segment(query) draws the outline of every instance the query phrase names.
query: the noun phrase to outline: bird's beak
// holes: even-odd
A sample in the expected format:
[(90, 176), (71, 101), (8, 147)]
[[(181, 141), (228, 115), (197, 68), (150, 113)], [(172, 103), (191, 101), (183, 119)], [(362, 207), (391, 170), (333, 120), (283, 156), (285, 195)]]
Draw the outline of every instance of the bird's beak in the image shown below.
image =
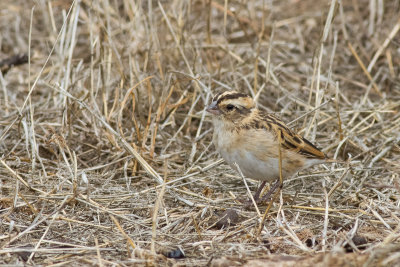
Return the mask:
[(206, 111), (214, 115), (220, 115), (221, 113), (220, 109), (218, 108), (217, 101), (213, 101), (207, 108)]

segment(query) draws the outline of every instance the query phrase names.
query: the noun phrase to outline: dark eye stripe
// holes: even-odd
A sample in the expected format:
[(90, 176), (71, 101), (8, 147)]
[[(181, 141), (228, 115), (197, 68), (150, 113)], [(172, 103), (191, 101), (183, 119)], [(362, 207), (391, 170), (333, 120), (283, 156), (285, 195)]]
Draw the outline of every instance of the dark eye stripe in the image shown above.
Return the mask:
[(221, 97), (217, 100), (218, 105), (221, 101), (229, 99), (237, 99), (243, 97), (249, 97), (245, 94), (239, 93), (236, 93), (232, 94), (228, 94)]

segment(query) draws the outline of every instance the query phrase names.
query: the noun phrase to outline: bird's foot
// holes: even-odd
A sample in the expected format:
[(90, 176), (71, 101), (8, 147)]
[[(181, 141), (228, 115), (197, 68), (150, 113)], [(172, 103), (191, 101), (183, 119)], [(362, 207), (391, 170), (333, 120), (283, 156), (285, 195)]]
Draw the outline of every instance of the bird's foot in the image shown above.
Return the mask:
[[(255, 194), (251, 200), (251, 198), (244, 200), (239, 200), (244, 206), (245, 209), (248, 210), (252, 207), (254, 207), (254, 203), (257, 205), (262, 203), (266, 203), (272, 200), (272, 195), (276, 190), (279, 186), (280, 182), (279, 179), (270, 189), (264, 196), (260, 197), (261, 189), (264, 187), (265, 183), (262, 184)], [(254, 198), (254, 202), (253, 202), (253, 200)]]

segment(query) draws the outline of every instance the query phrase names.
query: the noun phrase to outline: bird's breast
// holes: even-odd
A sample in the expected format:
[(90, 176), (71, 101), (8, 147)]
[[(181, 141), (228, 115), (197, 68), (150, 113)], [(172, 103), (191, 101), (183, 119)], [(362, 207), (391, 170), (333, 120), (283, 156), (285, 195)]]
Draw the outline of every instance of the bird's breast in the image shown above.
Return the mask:
[[(250, 130), (236, 131), (231, 131), (224, 129), (220, 129), (216, 128), (213, 137), (213, 142), (218, 152), (233, 169), (237, 170), (235, 163), (237, 163), (241, 171), (245, 177), (265, 181), (272, 181), (279, 178), (279, 168), (278, 145), (272, 135), (267, 132), (259, 130), (249, 131)], [(296, 158), (296, 154), (283, 153), (283, 164), (282, 169), (284, 177), (288, 177), (303, 167), (304, 162)]]

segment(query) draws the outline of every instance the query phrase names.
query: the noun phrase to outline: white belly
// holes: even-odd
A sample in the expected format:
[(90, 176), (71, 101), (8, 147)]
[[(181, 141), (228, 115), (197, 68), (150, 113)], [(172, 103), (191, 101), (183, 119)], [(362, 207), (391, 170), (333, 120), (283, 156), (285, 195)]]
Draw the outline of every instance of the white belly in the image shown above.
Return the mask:
[(262, 161), (258, 159), (253, 155), (249, 152), (237, 151), (232, 150), (229, 152), (223, 149), (218, 152), (224, 159), (233, 169), (237, 170), (235, 163), (237, 163), (241, 171), (245, 177), (265, 181), (274, 181), (279, 179), (279, 164), (278, 159), (272, 158)]

